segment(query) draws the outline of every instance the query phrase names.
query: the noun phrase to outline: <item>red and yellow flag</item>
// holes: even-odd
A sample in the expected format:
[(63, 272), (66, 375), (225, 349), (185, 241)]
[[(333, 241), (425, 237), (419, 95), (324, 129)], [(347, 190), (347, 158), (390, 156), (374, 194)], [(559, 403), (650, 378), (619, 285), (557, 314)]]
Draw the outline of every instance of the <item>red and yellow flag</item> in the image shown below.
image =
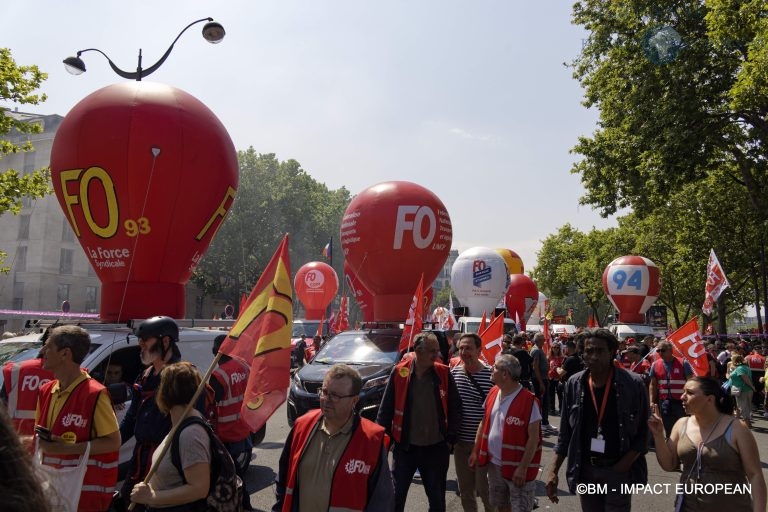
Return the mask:
[(709, 363), (706, 356), (706, 350), (699, 332), (698, 317), (694, 318), (666, 337), (679, 352), (691, 365), (697, 376), (705, 376), (709, 374)]
[(292, 324), (292, 293), (287, 233), (254, 287), (238, 319), (229, 332), (219, 350), (221, 354), (240, 359), (250, 366), (249, 380), (241, 411), (243, 417), (253, 431), (259, 430), (279, 406), (285, 401), (290, 377), (290, 340)]

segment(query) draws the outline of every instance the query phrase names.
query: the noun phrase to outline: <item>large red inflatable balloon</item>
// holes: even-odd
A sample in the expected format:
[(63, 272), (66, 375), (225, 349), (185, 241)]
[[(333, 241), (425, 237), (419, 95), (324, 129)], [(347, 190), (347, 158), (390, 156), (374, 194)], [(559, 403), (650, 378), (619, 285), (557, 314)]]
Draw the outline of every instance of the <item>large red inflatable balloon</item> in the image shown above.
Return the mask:
[(605, 268), (602, 279), (604, 290), (609, 299), (619, 313), (619, 322), (645, 324), (645, 313), (656, 300), (661, 290), (661, 281), (659, 269), (650, 259), (640, 256), (623, 256), (614, 260)]
[(297, 272), (294, 279), (294, 288), (299, 299), (305, 306), (307, 320), (321, 320), (327, 307), (336, 295), (339, 283), (337, 274), (333, 268), (324, 262), (311, 262), (302, 266)]
[(508, 313), (510, 319), (517, 320), (521, 325), (522, 329), (525, 329), (527, 321), (531, 316), (538, 303), (539, 297), (538, 289), (534, 281), (524, 274), (510, 274), (510, 282), (504, 300)]
[(185, 317), (185, 285), (233, 203), (238, 185), (238, 164), (234, 146), (224, 126), (206, 106), (184, 91), (166, 85), (136, 80), (109, 86), (88, 95), (68, 113), (57, 131), (51, 154), (52, 181), (60, 205), (102, 283), (100, 317), (107, 322), (163, 315), (179, 318)]
[(452, 225), (446, 208), (437, 196), (422, 186), (410, 182), (394, 181), (375, 185), (363, 191), (354, 198), (345, 212), (340, 231), (342, 245), (346, 259), (355, 274), (374, 296), (374, 321), (403, 321), (407, 316), (414, 292), (422, 275), (425, 283), (432, 283), (437, 276), (446, 260), (452, 244)]
[(362, 314), (364, 322), (371, 322), (374, 320), (373, 313), (373, 295), (363, 284), (357, 277), (345, 259), (344, 266), (344, 272), (347, 287), (355, 299)]

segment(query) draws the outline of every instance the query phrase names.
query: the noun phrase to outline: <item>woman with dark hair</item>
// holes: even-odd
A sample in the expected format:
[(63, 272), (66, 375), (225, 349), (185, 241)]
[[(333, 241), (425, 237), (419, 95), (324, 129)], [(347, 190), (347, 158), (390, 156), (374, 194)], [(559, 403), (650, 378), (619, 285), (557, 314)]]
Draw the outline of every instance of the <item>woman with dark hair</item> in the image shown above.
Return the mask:
[[(565, 356), (563, 355), (560, 343), (554, 342), (551, 346), (548, 355), (549, 369), (547, 376), (549, 383), (549, 388), (550, 392), (548, 398), (549, 403), (543, 406), (549, 406), (549, 414), (556, 415), (560, 414), (562, 408), (563, 396), (563, 387), (560, 381), (560, 375), (557, 370), (562, 367)], [(556, 396), (557, 400), (558, 408), (555, 408)]]
[[(170, 510), (166, 507), (188, 511), (205, 510), (205, 502), (210, 486), (210, 465), (212, 460), (209, 436), (204, 426), (197, 423), (192, 423), (182, 429), (178, 435), (179, 445), (184, 447), (179, 452), (183, 478), (173, 464), (170, 452), (158, 462), (156, 457), (172, 440), (170, 434), (165, 437), (153, 455), (152, 466), (157, 466), (157, 470), (147, 484), (142, 482), (135, 485), (131, 494), (131, 501), (148, 506), (146, 510)], [(163, 370), (155, 398), (159, 410), (171, 417), (172, 429), (187, 417), (192, 416), (203, 417), (196, 409), (192, 409), (186, 416), (182, 417), (185, 409), (192, 399), (201, 381), (199, 373), (191, 363), (181, 362), (166, 366)]]
[[(750, 430), (732, 416), (734, 406), (732, 397), (725, 394), (719, 382), (712, 377), (697, 377), (690, 378), (685, 384), (681, 402), (689, 416), (679, 419), (675, 424), (669, 437), (665, 442), (663, 424), (657, 406), (652, 405), (652, 417), (647, 421), (655, 441), (657, 461), (665, 471), (678, 471), (681, 462), (683, 466), (680, 482), (683, 493), (677, 496), (676, 510), (706, 512), (727, 510), (731, 512), (746, 511), (766, 511), (766, 484), (762, 473), (757, 444)], [(706, 484), (730, 484), (728, 492)]]
[(0, 496), (2, 496), (2, 510), (6, 512), (23, 512), (31, 510), (45, 512), (50, 511), (51, 507), (45, 497), (41, 484), (35, 471), (31, 456), (22, 445), (9, 417), (5, 405), (0, 402)]

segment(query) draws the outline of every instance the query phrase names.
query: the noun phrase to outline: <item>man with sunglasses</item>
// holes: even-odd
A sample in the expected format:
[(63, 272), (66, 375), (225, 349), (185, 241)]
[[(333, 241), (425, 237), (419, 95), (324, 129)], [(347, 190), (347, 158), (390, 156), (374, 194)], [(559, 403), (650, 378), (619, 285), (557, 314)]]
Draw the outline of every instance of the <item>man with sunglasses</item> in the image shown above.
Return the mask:
[(682, 400), (683, 389), (686, 381), (693, 375), (693, 371), (688, 362), (674, 356), (671, 343), (667, 340), (659, 342), (656, 348), (659, 358), (652, 363), (649, 373), (651, 377), (649, 392), (651, 405), (658, 404), (667, 437), (671, 434), (672, 428), (677, 421), (685, 415)]
[(383, 427), (359, 416), (355, 410), (362, 387), (362, 380), (358, 372), (348, 365), (336, 364), (329, 369), (318, 392), (320, 399), (320, 409), (313, 410), (298, 418), (287, 438), (280, 458), (278, 474), (275, 481), (277, 501), (271, 510), (278, 511), (324, 512), (328, 510), (392, 511), (394, 507), (394, 489), (387, 459), (387, 444)]
[(79, 511), (104, 511), (109, 507), (117, 480), (118, 451), (120, 446), (120, 434), (109, 395), (105, 387), (79, 367), (89, 351), (91, 341), (88, 332), (78, 326), (66, 325), (53, 329), (42, 350), (43, 367), (52, 372), (55, 378), (41, 387), (36, 415), (37, 435), (40, 447), (43, 453), (43, 464), (61, 468), (70, 468), (77, 464), (90, 442), (90, 451), (78, 506)]

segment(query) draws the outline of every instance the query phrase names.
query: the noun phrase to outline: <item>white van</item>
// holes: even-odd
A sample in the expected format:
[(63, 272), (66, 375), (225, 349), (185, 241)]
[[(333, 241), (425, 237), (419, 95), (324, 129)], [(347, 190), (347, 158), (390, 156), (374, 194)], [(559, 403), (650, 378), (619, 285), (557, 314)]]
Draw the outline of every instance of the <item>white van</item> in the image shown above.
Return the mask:
[[(462, 333), (477, 333), (479, 329), (482, 318), (480, 317), (468, 317), (461, 317), (457, 320), (458, 324), (458, 331)], [(504, 318), (504, 332), (514, 335), (518, 332), (515, 322), (512, 319)], [(490, 319), (486, 319), (486, 328), (490, 323)]]
[(652, 326), (644, 324), (633, 324), (617, 323), (615, 324), (609, 324), (608, 329), (620, 340), (625, 340), (629, 338), (634, 338), (635, 342), (639, 343), (644, 338), (649, 335), (652, 336), (657, 336)]

